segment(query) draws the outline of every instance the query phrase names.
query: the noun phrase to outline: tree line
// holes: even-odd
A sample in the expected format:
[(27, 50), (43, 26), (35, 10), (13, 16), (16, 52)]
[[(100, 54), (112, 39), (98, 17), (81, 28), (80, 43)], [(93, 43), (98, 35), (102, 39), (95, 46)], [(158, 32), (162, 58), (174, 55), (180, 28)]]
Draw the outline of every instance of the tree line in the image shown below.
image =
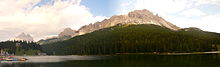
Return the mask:
[(84, 55), (85, 54), (107, 54), (126, 53), (136, 53), (157, 52), (193, 52), (208, 51), (212, 51), (217, 49), (215, 46), (219, 44), (220, 38), (220, 34), (211, 32), (207, 32), (199, 30), (194, 30), (194, 29), (186, 31), (184, 29), (176, 31), (163, 27), (155, 25), (148, 25), (145, 24), (141, 25), (119, 25), (112, 27), (106, 28), (99, 30), (83, 35), (74, 37), (68, 40), (54, 43), (50, 44), (47, 44), (43, 45), (43, 51), (44, 51), (49, 54), (65, 55), (78, 54)]
[(40, 52), (42, 52), (42, 47), (38, 44), (34, 42), (30, 41), (17, 41), (14, 40), (10, 41), (6, 41), (0, 42), (0, 50), (2, 50), (9, 53), (10, 54), (21, 55), (25, 54), (30, 55), (34, 55)]

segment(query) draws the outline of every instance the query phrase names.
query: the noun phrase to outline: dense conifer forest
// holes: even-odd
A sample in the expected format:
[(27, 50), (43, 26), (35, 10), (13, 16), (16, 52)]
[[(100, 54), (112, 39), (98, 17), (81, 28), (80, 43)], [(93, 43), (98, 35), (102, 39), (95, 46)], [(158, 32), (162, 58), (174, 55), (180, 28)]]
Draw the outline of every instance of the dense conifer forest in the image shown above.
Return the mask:
[(46, 44), (42, 46), (44, 51), (49, 54), (64, 55), (68, 55), (77, 54), (84, 55), (105, 54), (128, 53), (139, 53), (160, 52), (194, 52), (207, 51), (211, 51), (216, 50), (216, 45), (218, 45), (220, 40), (220, 34), (211, 32), (207, 32), (200, 30), (191, 28), (187, 29), (177, 30), (178, 31), (171, 30), (167, 28), (155, 25), (145, 25), (147, 24), (139, 25), (120, 25), (120, 24), (113, 27), (106, 28), (99, 30), (83, 35), (74, 37), (68, 40), (60, 42), (58, 42), (50, 44)]
[(3, 41), (5, 42), (0, 42), (0, 50), (5, 51), (3, 52), (8, 52), (9, 54), (20, 55), (25, 55), (23, 54), (28, 55), (36, 55), (36, 54), (41, 52), (42, 51), (42, 47), (38, 44), (34, 42), (26, 41)]

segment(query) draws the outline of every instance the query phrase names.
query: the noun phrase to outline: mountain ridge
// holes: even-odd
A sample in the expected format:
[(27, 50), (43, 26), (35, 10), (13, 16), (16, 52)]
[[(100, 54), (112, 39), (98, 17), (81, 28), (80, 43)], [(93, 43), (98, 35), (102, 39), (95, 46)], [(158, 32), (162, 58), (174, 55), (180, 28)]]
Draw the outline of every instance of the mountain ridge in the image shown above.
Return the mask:
[(73, 36), (76, 32), (76, 30), (72, 30), (72, 29), (68, 27), (66, 28), (60, 33), (59, 33), (58, 37), (71, 36)]
[(137, 10), (127, 13), (129, 14), (121, 15), (115, 15), (108, 19), (104, 19), (104, 20), (100, 22), (96, 22), (96, 23), (83, 26), (82, 26), (74, 36), (80, 35), (92, 32), (96, 30), (99, 30), (100, 29), (109, 27), (114, 26), (118, 24), (153, 24), (166, 27), (173, 30), (178, 30), (181, 28), (179, 27), (178, 27), (175, 25), (167, 21), (161, 17), (160, 17), (157, 15), (155, 15), (151, 12), (145, 9), (143, 10)]
[[(114, 26), (118, 24), (123, 24), (121, 25), (128, 24), (152, 24), (168, 28), (172, 30), (178, 30), (182, 28), (178, 27), (175, 25), (167, 21), (161, 17), (156, 14), (157, 15), (155, 15), (151, 12), (145, 9), (143, 10), (136, 10), (132, 11), (127, 14), (123, 15), (115, 15), (108, 19), (104, 19), (103, 21), (99, 22), (99, 21), (92, 24), (91, 22), (91, 24), (82, 26), (78, 31), (74, 30), (74, 32), (66, 33), (64, 34), (68, 35), (67, 34), (71, 36), (72, 37), (73, 37), (89, 33), (93, 32), (93, 31), (101, 29), (110, 27)], [(67, 32), (64, 30), (65, 31), (61, 32), (57, 38), (52, 38), (57, 40), (56, 41), (62, 40), (61, 41), (63, 40), (58, 38), (61, 36), (63, 36), (64, 32)], [(70, 31), (72, 30), (67, 30)], [(51, 38), (50, 40), (52, 40)]]
[(55, 42), (67, 40), (71, 38), (76, 32), (77, 31), (72, 29), (68, 27), (66, 28), (61, 32), (57, 35), (59, 36), (55, 36), (51, 38), (43, 39), (39, 40), (38, 42), (40, 45), (45, 44), (47, 44)]
[(194, 29), (190, 30), (191, 31), (179, 30), (175, 31), (168, 28), (152, 24), (141, 24), (137, 25), (133, 24), (124, 25), (118, 24), (118, 25), (111, 27), (105, 28), (91, 32), (92, 33), (83, 34), (85, 35), (76, 36), (68, 40), (58, 42), (54, 43), (48, 44), (43, 45), (43, 50), (49, 54), (53, 54), (54, 52), (59, 55), (71, 55), (75, 54), (84, 55), (88, 55), (92, 54), (93, 55), (102, 54), (133, 53), (143, 53), (160, 52), (158, 53), (165, 52), (199, 52), (216, 50), (215, 44), (220, 44), (219, 39), (220, 41), (220, 34), (211, 32), (202, 31)]
[(18, 40), (27, 41), (34, 41), (33, 37), (29, 34), (25, 34), (24, 32), (22, 33), (13, 39), (11, 40), (17, 40), (20, 41)]

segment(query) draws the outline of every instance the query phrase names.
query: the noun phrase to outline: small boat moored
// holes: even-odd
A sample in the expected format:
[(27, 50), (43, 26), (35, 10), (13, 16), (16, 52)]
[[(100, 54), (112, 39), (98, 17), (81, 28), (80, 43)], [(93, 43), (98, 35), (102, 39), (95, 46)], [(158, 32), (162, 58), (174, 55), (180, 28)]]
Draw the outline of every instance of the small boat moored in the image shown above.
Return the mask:
[(0, 56), (0, 61), (25, 61), (29, 59), (26, 58), (18, 58), (11, 56)]

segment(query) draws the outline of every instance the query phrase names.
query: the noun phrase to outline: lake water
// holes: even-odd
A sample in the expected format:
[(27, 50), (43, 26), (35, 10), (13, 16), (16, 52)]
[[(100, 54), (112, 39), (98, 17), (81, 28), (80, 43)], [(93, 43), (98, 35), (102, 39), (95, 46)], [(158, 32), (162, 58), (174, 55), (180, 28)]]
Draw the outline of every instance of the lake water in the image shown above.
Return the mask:
[(32, 56), (26, 57), (30, 59), (31, 60), (24, 62), (1, 62), (1, 67), (220, 67), (220, 55), (218, 54), (206, 54), (188, 55), (153, 55), (135, 54), (129, 55), (123, 55), (105, 56)]

